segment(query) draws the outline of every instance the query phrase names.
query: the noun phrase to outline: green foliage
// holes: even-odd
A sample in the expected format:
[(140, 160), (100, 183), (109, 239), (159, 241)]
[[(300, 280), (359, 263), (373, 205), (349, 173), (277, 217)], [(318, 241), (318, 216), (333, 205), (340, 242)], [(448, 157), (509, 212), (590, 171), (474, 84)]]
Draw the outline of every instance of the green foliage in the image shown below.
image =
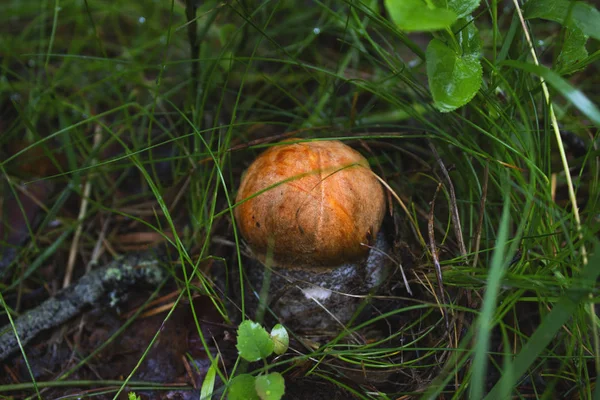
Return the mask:
[(231, 400), (260, 400), (260, 399), (255, 388), (255, 377), (249, 374), (240, 374), (232, 379), (228, 388), (228, 399)]
[[(427, 72), (430, 88), (436, 107), (443, 112), (449, 112), (468, 103), (475, 95), (481, 86), (482, 78), (482, 69), (480, 61), (481, 51), (481, 43), (478, 30), (471, 19), (461, 19), (454, 25), (460, 28), (454, 37), (449, 37), (447, 43), (435, 38), (428, 45), (426, 54), (427, 60)], [(451, 39), (457, 39), (458, 46), (451, 46)]]
[(255, 388), (257, 393), (261, 400), (277, 400), (281, 399), (285, 391), (284, 379), (277, 371), (272, 373), (263, 375), (257, 377), (255, 381)]
[[(350, 140), (370, 155), (376, 170), (404, 203), (390, 207), (399, 240), (417, 260), (407, 273), (414, 295), (406, 297), (399, 274), (390, 277), (389, 288), (402, 299), (375, 298), (381, 305), (330, 340), (322, 336), (270, 361), (286, 348), (283, 336), (271, 330), (272, 354), (252, 363), (247, 375), (242, 355), (233, 370), (223, 370), (213, 357), (199, 395), (247, 399), (259, 399), (258, 383), (277, 369), (283, 376), (309, 374), (353, 393), (358, 398), (446, 397), (460, 399), (492, 390), (489, 398), (593, 398), (600, 356), (597, 309), (600, 295), (584, 273), (596, 263), (600, 186), (596, 128), (600, 125), (597, 2), (521, 0), (528, 23), (522, 24), (515, 3), (431, 0), (419, 2), (386, 1), (383, 17), (375, 0), (351, 2), (323, 1), (314, 7), (301, 7), (299, 2), (227, 2), (21, 1), (0, 2), (0, 32), (3, 42), (0, 75), (0, 151), (2, 222), (11, 213), (26, 214), (25, 207), (6, 209), (6, 193), (24, 193), (44, 206), (40, 226), (30, 222), (30, 242), (13, 246), (17, 256), (5, 272), (0, 310), (8, 317), (26, 312), (18, 306), (23, 291), (42, 294), (48, 274), (43, 267), (69, 259), (75, 230), (84, 228), (76, 252), (75, 272), (83, 261), (106, 260), (123, 234), (133, 231), (163, 239), (179, 258), (165, 266), (183, 291), (171, 311), (204, 297), (212, 301), (222, 323), (230, 324), (229, 299), (214, 283), (208, 261), (227, 266), (229, 289), (241, 296), (237, 306), (243, 315), (249, 288), (242, 269), (243, 247), (231, 215), (240, 172), (275, 137)], [(144, 352), (124, 354), (132, 368), (116, 381), (82, 380), (79, 372), (130, 331), (138, 313), (100, 345), (82, 343), (78, 361), (67, 370), (19, 376), (22, 383), (0, 385), (6, 395), (59, 397), (74, 388), (117, 387), (119, 392), (105, 395), (119, 397), (129, 391), (174, 389), (162, 384), (135, 381), (158, 346), (150, 340)], [(566, 135), (584, 142), (580, 154), (560, 149), (553, 131), (550, 106)], [(215, 351), (203, 325), (208, 316), (193, 306), (194, 317), (183, 328), (196, 329), (210, 357)], [(51, 176), (21, 175), (25, 167), (45, 162), (51, 167)], [(51, 183), (56, 189), (49, 198), (28, 191), (38, 183)], [(431, 246), (437, 245), (443, 283), (436, 283)], [(463, 86), (461, 70), (474, 75), (482, 67), (481, 83)], [(251, 359), (269, 354), (263, 331)], [(572, 178), (578, 207), (565, 200), (568, 176)], [(26, 344), (24, 353), (36, 364), (45, 361)], [(8, 149), (12, 137), (29, 140), (17, 150)], [(385, 371), (413, 377), (395, 384)], [(187, 19), (185, 4), (198, 4), (196, 15)], [(451, 211), (461, 217), (462, 233), (456, 233)], [(164, 316), (164, 327), (181, 319), (171, 312)], [(468, 254), (462, 256), (455, 243), (463, 236)], [(187, 35), (191, 19), (198, 23), (196, 35)], [(591, 258), (587, 268), (581, 259), (585, 245)], [(190, 51), (189, 37), (197, 38), (197, 55)], [(134, 245), (126, 241), (114, 251), (123, 253)], [(572, 214), (577, 207), (581, 213), (581, 229)], [(87, 211), (78, 217), (83, 199), (89, 201)], [(502, 209), (506, 196), (511, 196), (508, 213)], [(540, 83), (543, 78), (550, 91), (547, 99)], [(448, 167), (449, 179), (442, 174), (440, 160)], [(451, 335), (441, 310), (448, 310)], [(532, 46), (543, 66), (534, 65)], [(569, 163), (565, 169), (559, 156), (566, 153)], [(438, 150), (440, 161), (430, 151), (429, 142)], [(518, 246), (522, 258), (510, 257)], [(435, 237), (427, 237), (431, 220)], [(441, 181), (436, 202), (431, 197)], [(155, 333), (164, 344), (162, 328)], [(445, 304), (437, 293), (446, 292)]]
[(472, 99), (479, 90), (482, 82), (482, 67), (480, 62), (481, 52), (481, 39), (473, 19), (470, 15), (479, 5), (479, 0), (438, 0), (426, 3), (420, 0), (386, 0), (385, 5), (392, 21), (402, 29), (408, 31), (434, 31), (444, 29), (443, 33), (438, 35), (430, 41), (426, 51), (427, 73), (431, 94), (433, 98), (435, 107), (442, 112), (449, 112), (465, 105)]
[[(240, 325), (238, 329), (237, 340), (237, 347), (240, 355), (244, 360), (252, 362), (253, 361), (264, 360), (274, 352), (279, 355), (285, 353), (289, 345), (289, 336), (286, 329), (280, 324), (275, 325), (272, 330), (270, 336), (260, 324), (249, 320), (244, 320)], [(255, 377), (249, 374), (240, 374), (230, 381), (228, 396), (229, 400), (244, 400), (248, 399), (273, 400), (279, 400), (283, 395), (285, 391), (285, 384), (284, 379), (281, 374), (275, 372), (271, 373), (266, 373)]]
[(275, 354), (280, 355), (284, 354), (287, 350), (289, 346), (289, 336), (287, 330), (281, 324), (277, 324), (272, 328), (270, 335), (274, 344), (274, 350)]
[(600, 127), (600, 110), (597, 105), (592, 102), (584, 93), (574, 87), (555, 72), (543, 66), (537, 66), (533, 64), (520, 62), (511, 60), (504, 63), (505, 65), (524, 70), (543, 77), (546, 81), (567, 99), (595, 124), (598, 127)]
[(265, 329), (259, 324), (249, 320), (245, 320), (239, 326), (237, 334), (237, 344), (236, 346), (241, 357), (246, 360), (252, 362), (264, 359), (272, 354), (274, 347), (274, 343), (272, 339)]
[(128, 395), (128, 400), (141, 400), (141, 397), (134, 392), (129, 392)]
[(442, 9), (446, 8), (452, 11), (456, 14), (458, 18), (462, 18), (469, 15), (479, 6), (480, 0), (433, 0), (433, 4), (435, 4), (438, 9)]
[(533, 0), (525, 3), (524, 12), (525, 18), (529, 19), (538, 18), (557, 22), (571, 28), (578, 28), (583, 34), (600, 41), (600, 12), (593, 6), (584, 2), (564, 0)]
[[(487, 395), (486, 400), (493, 400), (499, 398), (499, 393), (513, 387), (517, 381), (528, 369), (546, 348), (557, 333), (580, 306), (584, 302), (588, 300), (597, 283), (600, 273), (600, 243), (596, 241), (593, 253), (594, 255), (576, 278), (577, 285), (567, 290), (566, 292), (554, 306), (551, 312), (549, 312), (512, 362), (513, 373), (502, 377)], [(599, 392), (596, 388), (596, 397)]]
[(432, 31), (447, 28), (455, 21), (457, 17), (456, 13), (448, 9), (435, 7), (431, 3), (427, 3), (422, 0), (385, 0), (385, 6), (392, 20), (397, 26), (406, 31)]
[(580, 70), (586, 65), (582, 62), (588, 57), (586, 46), (589, 37), (600, 40), (600, 13), (597, 8), (585, 2), (562, 0), (533, 0), (526, 3), (524, 9), (524, 16), (528, 19), (539, 19), (548, 20), (560, 23), (565, 27), (563, 44), (555, 65), (555, 70), (561, 74), (571, 74)]
[(559, 73), (573, 73), (582, 68), (572, 68), (575, 66), (588, 56), (588, 52), (586, 48), (586, 44), (588, 37), (578, 28), (567, 28), (565, 32), (564, 41), (561, 51), (557, 59), (556, 68)]
[(213, 360), (206, 374), (202, 384), (200, 396), (200, 400), (207, 400), (211, 399), (213, 393), (216, 375), (218, 367), (219, 355), (213, 359)]

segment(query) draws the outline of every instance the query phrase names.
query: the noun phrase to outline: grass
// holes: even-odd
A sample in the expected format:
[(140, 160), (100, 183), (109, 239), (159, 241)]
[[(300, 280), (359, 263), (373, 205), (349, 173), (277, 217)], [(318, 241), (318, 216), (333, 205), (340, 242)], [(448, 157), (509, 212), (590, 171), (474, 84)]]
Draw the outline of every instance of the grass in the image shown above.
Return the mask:
[[(232, 223), (236, 188), (245, 166), (265, 148), (283, 137), (344, 140), (368, 156), (373, 168), (394, 192), (392, 213), (385, 225), (414, 295), (408, 295), (399, 273), (371, 300), (371, 312), (338, 335), (296, 339), (287, 355), (274, 361), (290, 385), (302, 377), (331, 383), (361, 398), (537, 398), (591, 398), (597, 394), (596, 376), (600, 360), (597, 312), (598, 156), (598, 42), (588, 41), (589, 56), (576, 63), (577, 73), (561, 76), (546, 69), (556, 64), (566, 34), (559, 24), (529, 20), (524, 30), (513, 5), (483, 3), (473, 15), (484, 39), (484, 84), (472, 102), (455, 112), (442, 114), (433, 107), (425, 76), (424, 45), (430, 34), (405, 34), (392, 25), (375, 2), (265, 2), (201, 3), (50, 0), (24, 2), (13, 0), (0, 4), (0, 158), (2, 223), (22, 230), (18, 240), (9, 241), (17, 254), (2, 275), (3, 325), (60, 288), (67, 275), (72, 282), (95, 264), (164, 239), (179, 256), (162, 294), (177, 293), (161, 318), (165, 325), (178, 323), (177, 310), (190, 309), (191, 317), (183, 327), (197, 336), (211, 361), (217, 352), (207, 330), (204, 312), (188, 305), (204, 295), (232, 333), (246, 307), (240, 294), (249, 289), (239, 277), (245, 261), (243, 242)], [(85, 349), (75, 370), (59, 363), (54, 371), (21, 370), (17, 361), (5, 363), (18, 379), (0, 379), (0, 390), (22, 396), (59, 397), (69, 387), (105, 398), (133, 388), (138, 392), (151, 385), (136, 378), (133, 367), (119, 377), (104, 378), (91, 373), (102, 358), (86, 358), (95, 349)], [(164, 347), (158, 328), (143, 352), (131, 355), (142, 370), (155, 342)], [(233, 365), (220, 366), (214, 398), (220, 397)], [(221, 292), (212, 280), (224, 271), (233, 298)], [(533, 66), (526, 31), (530, 35), (542, 67)], [(561, 151), (553, 125), (553, 112), (567, 147)], [(571, 197), (562, 154), (571, 172), (573, 192)], [(137, 328), (116, 329), (114, 340)], [(539, 75), (548, 83), (551, 111)], [(579, 208), (581, 230), (575, 221), (573, 203)], [(29, 360), (42, 356), (25, 347)], [(434, 214), (430, 204), (440, 183)], [(435, 262), (439, 262), (442, 280), (436, 279)], [(160, 390), (173, 390), (165, 380)], [(584, 262), (584, 246), (591, 258)]]

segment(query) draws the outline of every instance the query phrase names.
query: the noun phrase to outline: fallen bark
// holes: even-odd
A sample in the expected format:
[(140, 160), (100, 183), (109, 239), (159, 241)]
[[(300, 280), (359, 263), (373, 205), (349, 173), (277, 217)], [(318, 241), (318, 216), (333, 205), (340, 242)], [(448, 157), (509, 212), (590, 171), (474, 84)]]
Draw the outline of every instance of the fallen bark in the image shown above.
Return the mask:
[(142, 284), (157, 286), (166, 278), (167, 272), (161, 265), (164, 261), (163, 251), (152, 249), (145, 252), (130, 254), (114, 260), (103, 267), (97, 268), (82, 276), (77, 282), (61, 291), (54, 297), (50, 298), (37, 307), (16, 318), (13, 325), (9, 324), (0, 329), (0, 362), (20, 348), (19, 343), (24, 347), (37, 335), (43, 331), (60, 325), (80, 313), (85, 307), (92, 306), (100, 302), (115, 306), (133, 285)]

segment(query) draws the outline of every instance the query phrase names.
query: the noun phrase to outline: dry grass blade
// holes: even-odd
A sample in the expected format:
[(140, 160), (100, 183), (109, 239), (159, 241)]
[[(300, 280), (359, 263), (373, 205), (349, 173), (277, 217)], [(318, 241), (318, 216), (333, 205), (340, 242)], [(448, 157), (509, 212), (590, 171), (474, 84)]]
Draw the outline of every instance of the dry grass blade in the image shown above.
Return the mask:
[(462, 229), (459, 215), (454, 186), (450, 177), (448, 171), (440, 157), (435, 147), (431, 141), (429, 141), (429, 145), (436, 159), (445, 178), (447, 182), (451, 205), (451, 215), (455, 232), (457, 242), (462, 256), (466, 259), (467, 252), (463, 237)]
[[(72, 241), (66, 270), (63, 282), (63, 289), (70, 285), (74, 269), (76, 256), (78, 252), (79, 241), (83, 230), (83, 222), (87, 211), (92, 185), (90, 180), (88, 179), (85, 184), (81, 202), (81, 204), (77, 220), (78, 225), (74, 235), (73, 241)], [(102, 141), (102, 129), (100, 125), (96, 125), (93, 141), (93, 153), (95, 152)], [(96, 164), (96, 158), (93, 158), (91, 162), (92, 165)]]
[(475, 232), (475, 244), (473, 249), (474, 257), (472, 266), (474, 267), (477, 265), (479, 254), (481, 235), (483, 225), (483, 221), (485, 213), (485, 208), (487, 196), (489, 176), (489, 163), (486, 163), (484, 170), (482, 192), (479, 206), (479, 210), (478, 214), (479, 216), (478, 221)]
[(442, 273), (435, 241), (434, 217), (435, 202), (442, 185), (440, 181), (437, 187), (432, 200), (430, 210), (428, 221), (428, 229), (430, 249), (436, 274), (436, 277), (439, 289), (440, 301), (442, 305), (441, 310), (444, 316), (445, 321), (448, 334), (450, 334), (450, 325), (447, 310), (442, 306), (446, 304), (445, 291), (443, 281)]

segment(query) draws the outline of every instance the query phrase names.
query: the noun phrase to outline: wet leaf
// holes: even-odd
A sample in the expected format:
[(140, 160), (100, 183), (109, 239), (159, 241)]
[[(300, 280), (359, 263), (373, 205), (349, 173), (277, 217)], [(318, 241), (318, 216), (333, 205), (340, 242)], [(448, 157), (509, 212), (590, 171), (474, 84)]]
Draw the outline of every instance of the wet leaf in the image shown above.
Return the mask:
[(287, 350), (289, 346), (289, 336), (287, 330), (280, 324), (276, 324), (273, 328), (270, 334), (272, 340), (274, 344), (274, 352), (278, 355), (284, 354)]
[(588, 53), (585, 46), (588, 38), (579, 28), (567, 28), (563, 45), (557, 60), (556, 69), (562, 73), (572, 73), (582, 68), (570, 69), (573, 65), (584, 59), (588, 56)]
[(250, 320), (246, 320), (239, 325), (237, 337), (237, 348), (241, 357), (248, 361), (257, 361), (265, 358), (272, 354), (274, 347), (273, 341), (265, 329), (259, 324)]
[(276, 372), (256, 377), (255, 384), (255, 388), (257, 393), (261, 400), (277, 400), (281, 399), (285, 391), (285, 384), (284, 379), (281, 374)]
[(456, 14), (458, 18), (464, 17), (472, 13), (480, 4), (480, 0), (433, 0), (433, 3), (439, 8), (446, 8), (452, 11)]
[(462, 52), (463, 56), (472, 56), (478, 58), (481, 56), (482, 42), (479, 32), (475, 25), (472, 17), (458, 19), (453, 28), (454, 33)]
[(453, 11), (443, 8), (436, 8), (435, 6), (426, 4), (423, 0), (385, 0), (385, 6), (391, 20), (401, 29), (407, 31), (431, 31), (443, 29), (450, 27), (457, 17)]
[(584, 35), (600, 40), (600, 12), (593, 6), (584, 2), (572, 2), (568, 0), (531, 0), (526, 3), (524, 9), (524, 18), (529, 19), (538, 18), (552, 21), (560, 23), (567, 27), (575, 27), (581, 30)]
[(443, 112), (448, 112), (467, 104), (475, 95), (481, 86), (482, 78), (482, 69), (480, 61), (481, 41), (477, 30), (472, 21), (461, 19), (454, 25), (460, 28), (455, 37), (461, 49), (454, 49), (439, 39), (433, 39), (429, 44), (426, 51), (427, 72), (430, 90), (434, 100), (434, 106)]
[(260, 400), (255, 388), (255, 379), (252, 375), (246, 374), (242, 374), (235, 377), (231, 382), (229, 386), (227, 399), (231, 400)]

